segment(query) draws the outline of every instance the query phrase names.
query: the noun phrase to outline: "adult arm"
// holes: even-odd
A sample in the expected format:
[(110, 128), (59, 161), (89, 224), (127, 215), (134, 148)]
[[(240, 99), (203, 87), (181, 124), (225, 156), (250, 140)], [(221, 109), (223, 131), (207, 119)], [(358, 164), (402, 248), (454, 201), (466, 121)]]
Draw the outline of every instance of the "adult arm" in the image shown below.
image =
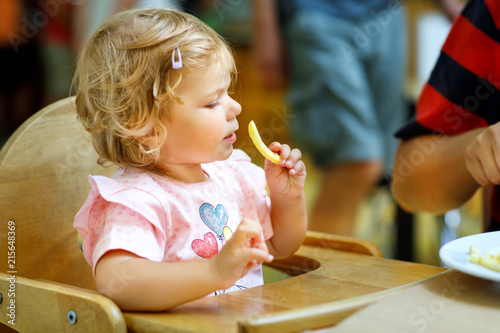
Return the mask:
[(273, 0), (252, 0), (253, 10), (253, 14), (252, 21), (254, 30), (253, 51), (253, 57), (259, 78), (264, 87), (274, 89), (279, 89), (283, 87), (284, 83), (284, 53), (278, 21), (277, 6), (277, 1)]
[[(468, 168), (466, 154), (468, 147), (472, 147), (478, 138), (486, 129), (482, 128), (457, 135), (425, 135), (402, 141), (399, 146), (396, 155), (392, 184), (392, 191), (397, 202), (405, 209), (409, 211), (425, 211), (438, 214), (460, 206), (468, 200), (480, 186)], [(469, 159), (473, 152), (469, 151)]]
[(440, 7), (443, 12), (450, 21), (454, 21), (454, 20), (461, 12), (464, 6), (465, 2), (460, 0), (435, 0), (435, 1)]

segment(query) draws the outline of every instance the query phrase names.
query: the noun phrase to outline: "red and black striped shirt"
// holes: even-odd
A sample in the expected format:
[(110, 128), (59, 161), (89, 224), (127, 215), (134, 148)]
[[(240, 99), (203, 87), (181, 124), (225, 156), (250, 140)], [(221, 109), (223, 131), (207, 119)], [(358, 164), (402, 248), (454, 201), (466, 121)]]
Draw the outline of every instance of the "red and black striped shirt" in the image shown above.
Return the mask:
[[(461, 14), (454, 22), (450, 32), (441, 50), (440, 55), (428, 81), (425, 85), (416, 105), (416, 116), (397, 132), (396, 136), (403, 139), (425, 134), (459, 134), (476, 128), (489, 126), (500, 121), (500, 0), (470, 0)], [(493, 192), (490, 230), (500, 230), (500, 189), (496, 185)]]

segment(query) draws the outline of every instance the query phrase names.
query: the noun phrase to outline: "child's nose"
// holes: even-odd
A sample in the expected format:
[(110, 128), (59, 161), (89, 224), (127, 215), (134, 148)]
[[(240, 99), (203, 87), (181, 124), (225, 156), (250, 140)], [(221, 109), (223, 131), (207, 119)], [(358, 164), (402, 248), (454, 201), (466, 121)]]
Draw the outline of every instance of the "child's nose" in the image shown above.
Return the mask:
[(228, 115), (229, 118), (234, 118), (240, 114), (242, 110), (241, 105), (237, 102), (234, 99), (230, 98), (230, 105)]

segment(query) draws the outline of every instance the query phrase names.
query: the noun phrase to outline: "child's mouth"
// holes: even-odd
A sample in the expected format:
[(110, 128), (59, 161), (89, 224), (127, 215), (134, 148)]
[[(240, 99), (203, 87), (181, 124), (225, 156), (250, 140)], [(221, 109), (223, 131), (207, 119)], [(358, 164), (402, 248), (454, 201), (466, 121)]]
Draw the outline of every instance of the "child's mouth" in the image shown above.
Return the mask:
[(234, 132), (224, 138), (223, 141), (228, 142), (232, 142), (233, 144), (236, 140), (236, 135)]

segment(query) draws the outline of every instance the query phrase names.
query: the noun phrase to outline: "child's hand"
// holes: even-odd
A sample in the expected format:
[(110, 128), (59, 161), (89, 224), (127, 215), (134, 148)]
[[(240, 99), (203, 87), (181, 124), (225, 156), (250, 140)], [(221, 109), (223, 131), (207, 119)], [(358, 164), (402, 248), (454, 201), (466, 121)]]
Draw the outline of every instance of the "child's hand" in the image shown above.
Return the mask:
[(214, 272), (218, 277), (220, 281), (220, 289), (226, 289), (230, 287), (239, 279), (246, 275), (250, 268), (264, 262), (271, 262), (274, 258), (269, 253), (268, 249), (262, 235), (262, 229), (259, 223), (244, 218), (232, 236), (218, 254), (211, 258)]
[(273, 142), (269, 147), (270, 150), (279, 154), (281, 158), (279, 166), (266, 159), (265, 164), (265, 170), (267, 183), (271, 193), (278, 193), (287, 197), (294, 198), (292, 197), (302, 195), (306, 177), (306, 170), (305, 165), (301, 159), (302, 155), (300, 149), (291, 149), (287, 144), (281, 144), (277, 142)]

